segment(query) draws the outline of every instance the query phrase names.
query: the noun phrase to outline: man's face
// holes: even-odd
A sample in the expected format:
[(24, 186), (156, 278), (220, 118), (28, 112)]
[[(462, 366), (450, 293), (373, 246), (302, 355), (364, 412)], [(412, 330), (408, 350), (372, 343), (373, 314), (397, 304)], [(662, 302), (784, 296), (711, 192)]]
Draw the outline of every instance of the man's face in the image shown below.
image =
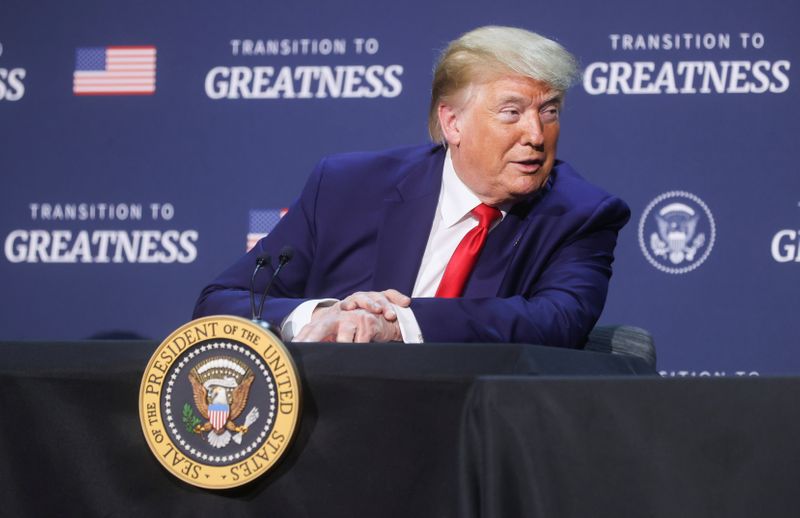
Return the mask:
[(455, 169), (462, 181), (485, 203), (493, 205), (519, 201), (541, 188), (546, 182), (554, 164), (559, 133), (559, 113), (562, 95), (541, 82), (521, 76), (509, 75), (467, 87), (458, 106), (449, 106), (444, 103), (439, 107), (440, 122), (450, 148)]

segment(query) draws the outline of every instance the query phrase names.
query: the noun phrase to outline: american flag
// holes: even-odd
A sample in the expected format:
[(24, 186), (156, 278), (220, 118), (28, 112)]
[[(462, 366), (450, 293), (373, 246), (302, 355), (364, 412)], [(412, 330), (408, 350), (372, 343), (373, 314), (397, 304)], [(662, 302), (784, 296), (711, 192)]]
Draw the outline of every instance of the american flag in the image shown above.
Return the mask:
[(156, 48), (152, 46), (111, 46), (107, 47), (82, 47), (76, 49), (76, 61), (74, 74), (73, 91), (75, 95), (151, 95), (155, 93), (156, 71)]
[(249, 228), (247, 236), (247, 251), (249, 251), (259, 240), (269, 234), (278, 223), (283, 216), (289, 211), (283, 207), (282, 209), (258, 209), (250, 210), (249, 215)]

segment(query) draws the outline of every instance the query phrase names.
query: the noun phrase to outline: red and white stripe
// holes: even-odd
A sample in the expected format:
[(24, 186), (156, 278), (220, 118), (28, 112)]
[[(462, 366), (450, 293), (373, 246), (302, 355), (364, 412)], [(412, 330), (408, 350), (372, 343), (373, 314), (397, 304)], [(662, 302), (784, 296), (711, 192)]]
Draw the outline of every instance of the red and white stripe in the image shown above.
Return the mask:
[(228, 410), (221, 411), (219, 410), (209, 410), (209, 420), (212, 425), (213, 431), (218, 431), (222, 430), (226, 423), (229, 414)]

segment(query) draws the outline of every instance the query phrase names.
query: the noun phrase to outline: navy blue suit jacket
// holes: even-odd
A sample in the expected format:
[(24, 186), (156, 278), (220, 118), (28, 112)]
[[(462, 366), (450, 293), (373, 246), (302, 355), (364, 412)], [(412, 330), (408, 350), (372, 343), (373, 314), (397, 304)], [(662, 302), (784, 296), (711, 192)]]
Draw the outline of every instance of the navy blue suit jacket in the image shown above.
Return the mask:
[[(357, 291), (377, 291), (392, 288), (411, 295), (430, 231), (440, 191), (445, 150), (431, 145), (372, 153), (341, 154), (321, 160), (300, 196), (274, 230), (243, 257), (203, 290), (195, 308), (195, 317), (213, 314), (232, 314), (250, 317), (249, 284), (256, 258), (266, 251), (274, 260), (283, 246), (292, 245), (295, 257), (284, 267), (265, 307), (264, 319), (277, 324), (304, 300), (316, 298), (343, 298)], [(567, 163), (557, 162), (546, 186), (526, 201), (517, 204), (491, 233), (465, 289), (462, 299), (413, 298), (411, 306), (427, 342), (519, 342), (580, 348), (603, 310), (617, 235), (631, 213), (624, 202), (585, 181)], [(272, 272), (269, 267), (259, 275), (256, 291), (260, 294)]]

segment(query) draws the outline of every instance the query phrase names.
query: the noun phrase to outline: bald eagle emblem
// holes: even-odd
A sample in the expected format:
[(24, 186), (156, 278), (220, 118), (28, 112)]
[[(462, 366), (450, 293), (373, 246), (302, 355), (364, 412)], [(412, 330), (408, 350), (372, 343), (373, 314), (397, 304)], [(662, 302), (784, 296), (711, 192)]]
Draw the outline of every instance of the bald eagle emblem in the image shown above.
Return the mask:
[(250, 368), (235, 358), (224, 356), (217, 356), (206, 359), (190, 370), (188, 377), (191, 383), (194, 402), (199, 413), (205, 421), (195, 425), (192, 432), (205, 437), (210, 445), (215, 448), (224, 448), (233, 439), (237, 444), (241, 444), (242, 436), (247, 433), (248, 429), (259, 417), (259, 410), (254, 406), (248, 413), (243, 424), (239, 425), (235, 422), (245, 409), (254, 376)]
[(696, 233), (697, 224), (699, 219), (694, 209), (683, 203), (672, 203), (662, 208), (655, 217), (658, 227), (658, 233), (651, 233), (651, 248), (654, 254), (659, 257), (668, 258), (671, 263), (676, 265), (686, 261), (693, 261), (697, 252), (705, 243), (705, 233)]
[(690, 192), (676, 190), (660, 194), (647, 205), (639, 219), (638, 232), (638, 240), (641, 251), (649, 263), (662, 272), (672, 274), (682, 274), (692, 271), (704, 263), (712, 251), (716, 238), (716, 224), (711, 210), (702, 199)]

